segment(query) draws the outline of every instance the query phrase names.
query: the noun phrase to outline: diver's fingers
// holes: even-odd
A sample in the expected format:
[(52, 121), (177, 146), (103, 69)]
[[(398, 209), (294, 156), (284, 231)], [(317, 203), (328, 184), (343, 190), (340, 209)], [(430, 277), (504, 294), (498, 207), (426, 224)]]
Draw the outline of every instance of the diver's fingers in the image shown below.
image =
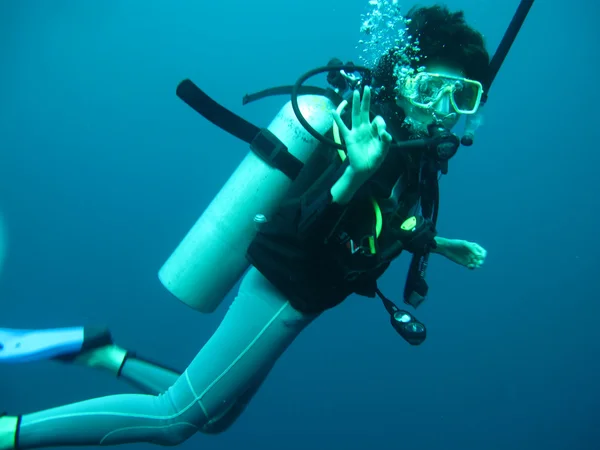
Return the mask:
[(361, 119), (364, 123), (368, 123), (370, 119), (369, 115), (370, 111), (371, 95), (370, 86), (365, 86), (363, 93), (363, 96), (361, 104)]
[(487, 250), (486, 250), (481, 246), (478, 244), (474, 243), (473, 248), (473, 253), (479, 257), (484, 258), (485, 258), (487, 254)]
[(386, 133), (386, 124), (384, 119), (380, 116), (376, 116), (371, 124), (371, 128), (373, 136), (377, 136), (381, 138), (382, 133)]
[(332, 115), (334, 120), (338, 127), (342, 136), (346, 140), (347, 137), (350, 132), (350, 131), (345, 124), (341, 118), (338, 112), (339, 111), (332, 111)]
[(387, 145), (391, 144), (393, 140), (392, 136), (386, 131), (384, 131), (384, 132), (380, 134), (380, 137), (383, 142)]
[(360, 94), (358, 90), (354, 90), (353, 94), (352, 107), (352, 128), (359, 126), (361, 122), (361, 103)]

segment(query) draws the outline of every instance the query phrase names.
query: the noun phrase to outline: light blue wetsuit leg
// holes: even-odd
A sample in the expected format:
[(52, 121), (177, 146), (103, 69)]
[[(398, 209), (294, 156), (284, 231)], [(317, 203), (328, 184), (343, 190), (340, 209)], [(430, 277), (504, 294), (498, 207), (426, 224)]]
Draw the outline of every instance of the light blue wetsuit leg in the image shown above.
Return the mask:
[(307, 315), (294, 310), (285, 297), (268, 282), (256, 269), (252, 268), (242, 282), (237, 296), (218, 329), (185, 371), (165, 393), (160, 395), (118, 395), (95, 399), (22, 416), (17, 436), (19, 448), (28, 449), (58, 446), (114, 445), (127, 443), (146, 442), (161, 445), (173, 445), (181, 443), (198, 431), (213, 433), (223, 431), (236, 419), (256, 392), (277, 360), (303, 329), (315, 319), (317, 315)]

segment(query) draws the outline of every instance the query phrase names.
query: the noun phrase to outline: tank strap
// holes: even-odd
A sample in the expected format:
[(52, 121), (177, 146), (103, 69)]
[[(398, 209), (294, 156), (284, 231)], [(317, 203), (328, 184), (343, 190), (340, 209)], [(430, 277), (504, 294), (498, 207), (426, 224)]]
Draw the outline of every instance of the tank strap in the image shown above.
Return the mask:
[[(243, 105), (263, 99), (267, 97), (282, 95), (292, 95), (294, 87), (290, 85), (288, 86), (281, 86), (270, 88), (251, 94), (246, 94), (243, 98), (242, 103)], [(334, 91), (329, 89), (311, 86), (300, 86), (298, 90), (298, 95), (320, 95), (329, 98), (334, 104), (338, 104), (344, 99)]]
[(295, 180), (305, 164), (290, 153), (284, 143), (274, 134), (269, 130), (263, 127), (250, 143), (250, 147), (252, 151), (270, 166), (279, 170), (292, 180)]
[(214, 124), (230, 134), (249, 144), (252, 151), (270, 166), (280, 171), (292, 180), (296, 179), (304, 164), (289, 152), (285, 144), (266, 128), (261, 129), (216, 102), (190, 80), (187, 79), (178, 84), (176, 95), (197, 112)]

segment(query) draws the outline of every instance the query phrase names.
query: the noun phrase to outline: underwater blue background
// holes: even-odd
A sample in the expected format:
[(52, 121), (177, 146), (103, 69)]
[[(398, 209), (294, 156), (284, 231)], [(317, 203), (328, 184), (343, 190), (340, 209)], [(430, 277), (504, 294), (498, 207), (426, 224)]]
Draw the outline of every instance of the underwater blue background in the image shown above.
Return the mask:
[[(442, 183), (440, 234), (477, 241), (489, 251), (484, 269), (473, 273), (435, 257), (429, 269), (430, 297), (416, 315), (428, 325), (428, 340), (419, 348), (409, 347), (393, 330), (378, 301), (354, 296), (309, 327), (284, 355), (247, 411), (228, 433), (218, 436), (195, 435), (182, 449), (362, 449), (366, 448), (491, 450), (500, 449), (590, 450), (600, 448), (600, 361), (600, 301), (598, 182), (599, 149), (597, 61), (598, 30), (592, 1), (537, 1), (490, 93), (485, 122), (472, 148), (461, 148)], [(149, 357), (183, 369), (217, 327), (231, 300), (231, 295), (212, 316), (196, 313), (172, 298), (158, 281), (157, 271), (248, 150), (247, 146), (204, 120), (175, 96), (176, 83), (189, 77), (218, 101), (258, 125), (266, 126), (286, 99), (277, 98), (242, 107), (241, 96), (270, 86), (293, 83), (304, 71), (326, 64), (331, 57), (357, 61), (360, 15), (367, 11), (367, 0), (325, 1), (75, 1), (0, 1), (0, 210), (6, 225), (8, 252), (0, 282), (0, 327), (31, 328), (107, 323), (119, 343)], [(0, 409), (19, 414), (98, 396), (132, 391), (127, 385), (95, 371), (49, 363), (0, 366)], [(468, 21), (483, 32), (493, 54), (519, 1), (448, 0), (451, 9), (465, 8)], [(381, 287), (387, 295), (400, 299), (408, 257), (404, 257), (385, 275)]]

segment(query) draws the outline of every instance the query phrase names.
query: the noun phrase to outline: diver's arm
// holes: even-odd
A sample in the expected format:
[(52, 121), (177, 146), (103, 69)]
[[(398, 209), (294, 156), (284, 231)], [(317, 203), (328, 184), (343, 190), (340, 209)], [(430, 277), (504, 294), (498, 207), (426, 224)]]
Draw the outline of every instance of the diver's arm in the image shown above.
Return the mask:
[(320, 185), (325, 188), (316, 197), (301, 205), (300, 219), (298, 229), (300, 233), (305, 233), (326, 241), (331, 235), (345, 214), (349, 202), (353, 199), (364, 184), (377, 170), (384, 160), (393, 138), (386, 130), (386, 124), (382, 117), (376, 116), (371, 123), (369, 112), (371, 101), (370, 86), (365, 86), (362, 98), (359, 90), (354, 90), (352, 104), (352, 129), (348, 128), (336, 110), (332, 114), (346, 145), (346, 157), (341, 167), (327, 178), (328, 183)]
[(299, 234), (325, 240), (329, 237), (345, 213), (350, 202), (369, 178), (358, 173), (350, 166), (347, 160), (337, 169), (330, 170), (321, 178), (319, 190), (303, 196), (301, 200), (297, 229)]
[(352, 166), (348, 166), (340, 178), (335, 182), (330, 191), (332, 202), (342, 205), (347, 205), (352, 199), (357, 192), (369, 178), (368, 176), (356, 173)]
[(431, 253), (438, 254), (442, 256), (447, 257), (452, 247), (452, 244), (457, 241), (454, 239), (445, 238), (437, 235), (434, 239), (436, 244), (435, 248), (431, 248)]
[(437, 235), (434, 239), (436, 243), (436, 247), (431, 249), (431, 252), (439, 254), (444, 255), (446, 249), (449, 241), (449, 239), (438, 236)]
[(453, 262), (470, 269), (476, 269), (480, 267), (484, 264), (488, 251), (478, 244), (473, 242), (459, 239), (451, 239), (436, 237), (437, 248), (432, 251), (442, 255)]

